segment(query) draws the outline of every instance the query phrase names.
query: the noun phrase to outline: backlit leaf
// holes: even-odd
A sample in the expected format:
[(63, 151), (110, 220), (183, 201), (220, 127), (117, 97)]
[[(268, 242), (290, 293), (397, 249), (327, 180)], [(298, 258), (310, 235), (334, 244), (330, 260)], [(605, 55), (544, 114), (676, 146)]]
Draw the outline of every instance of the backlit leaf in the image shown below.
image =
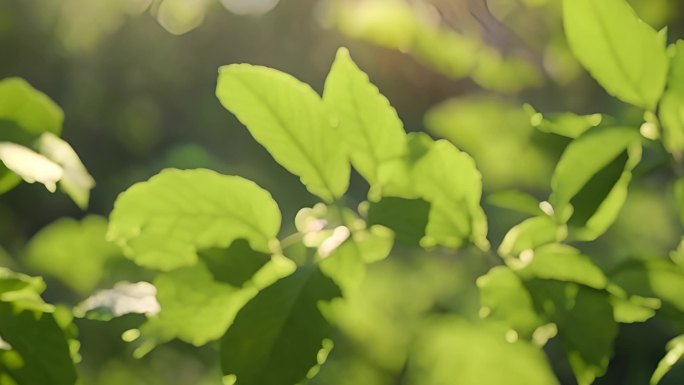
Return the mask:
[(269, 193), (252, 182), (237, 176), (226, 176), (206, 169), (188, 170), (167, 169), (147, 181), (136, 184), (120, 195), (111, 214), (107, 237), (121, 246), (126, 255), (142, 266), (164, 270), (193, 265), (198, 261), (197, 250), (213, 247), (228, 247), (235, 239), (246, 238), (255, 251), (269, 252), (269, 245), (275, 238), (280, 228), (281, 216), (278, 207)]
[(309, 191), (329, 202), (341, 197), (347, 189), (349, 181), (350, 166), (344, 146), (340, 146), (340, 139), (332, 117), (327, 110), (320, 97), (313, 89), (289, 75), (273, 69), (245, 64), (234, 64), (220, 68), (216, 93), (223, 106), (236, 115), (239, 120), (246, 126), (254, 138), (267, 149), (278, 163), (300, 178)]

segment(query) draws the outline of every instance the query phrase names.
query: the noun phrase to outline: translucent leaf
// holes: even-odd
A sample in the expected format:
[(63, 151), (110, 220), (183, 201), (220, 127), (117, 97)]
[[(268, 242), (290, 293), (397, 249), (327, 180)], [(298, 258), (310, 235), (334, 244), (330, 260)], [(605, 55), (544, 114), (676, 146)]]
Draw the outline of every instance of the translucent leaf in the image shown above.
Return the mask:
[(644, 297), (654, 297), (662, 300), (679, 311), (684, 311), (684, 296), (681, 295), (684, 291), (684, 270), (680, 267), (666, 260), (656, 259), (648, 260), (632, 260), (625, 263), (609, 274), (610, 281), (623, 289), (629, 294)]
[(51, 133), (44, 133), (38, 140), (37, 147), (39, 152), (53, 162), (61, 166), (63, 173), (62, 177), (59, 182), (60, 188), (69, 195), (78, 206), (83, 209), (87, 208), (89, 199), (90, 191), (95, 185), (95, 181), (88, 172), (78, 156), (71, 146), (65, 141)]
[[(29, 144), (29, 141), (21, 141), (16, 139), (23, 137), (34, 139), (44, 132), (50, 132), (57, 135), (61, 133), (64, 115), (61, 109), (45, 94), (35, 89), (25, 80), (18, 78), (8, 78), (0, 81), (0, 121), (3, 121), (3, 129), (0, 133), (0, 141), (7, 140)], [(15, 132), (6, 132), (4, 126), (7, 122), (12, 123), (14, 130), (18, 129), (25, 132), (25, 136)], [(5, 135), (14, 135), (9, 138)]]
[(336, 285), (316, 268), (305, 268), (298, 271), (263, 290), (240, 311), (221, 342), (221, 364), (224, 375), (235, 376), (237, 385), (279, 385), (294, 384), (305, 378), (309, 370), (317, 364), (317, 354), (321, 347), (322, 342), (330, 333), (330, 326), (320, 311), (319, 304), (336, 298), (341, 294)]
[(535, 130), (530, 124), (529, 116), (516, 104), (506, 100), (483, 95), (450, 99), (430, 109), (424, 119), (425, 125), (430, 132), (447, 139), (474, 158), (479, 168), (486, 177), (483, 182), (486, 189), (532, 188), (537, 189), (547, 184), (552, 171), (552, 162), (542, 148), (532, 141)]
[(610, 301), (610, 296), (605, 292), (572, 283), (554, 281), (532, 280), (525, 283), (533, 298), (536, 308), (546, 316), (547, 320), (556, 324), (560, 341), (566, 353), (569, 362), (579, 385), (589, 385), (605, 373), (613, 351), (613, 344), (618, 332), (618, 328), (613, 316), (613, 311)]
[(497, 252), (502, 256), (518, 257), (524, 259), (530, 258), (529, 253), (539, 247), (544, 245), (563, 241), (567, 236), (567, 230), (566, 226), (557, 224), (551, 217), (545, 215), (527, 219), (510, 229), (505, 236)]
[(540, 207), (540, 202), (534, 197), (528, 194), (515, 190), (507, 190), (494, 193), (487, 196), (486, 201), (491, 205), (502, 208), (513, 210), (522, 213), (534, 215), (543, 215), (544, 211)]
[(599, 125), (603, 120), (602, 114), (580, 115), (572, 113), (542, 114), (536, 111), (531, 105), (526, 105), (532, 126), (543, 132), (551, 133), (575, 139), (588, 130)]
[(277, 162), (299, 177), (309, 191), (329, 202), (341, 197), (348, 188), (350, 167), (344, 145), (340, 147), (340, 140), (333, 119), (328, 112), (319, 95), (307, 85), (289, 75), (273, 69), (245, 64), (235, 64), (220, 67), (216, 93), (223, 106), (236, 115), (241, 122), (246, 126), (254, 138), (268, 150)]
[(485, 275), (478, 278), (476, 283), (479, 289), (481, 306), (480, 316), (489, 320), (499, 321), (516, 332), (522, 338), (530, 340), (536, 329), (544, 324), (545, 320), (538, 315), (529, 292), (519, 277), (509, 268), (503, 266), (499, 266), (492, 269)]
[(657, 385), (662, 379), (671, 369), (676, 364), (681, 361), (684, 356), (684, 336), (679, 336), (668, 342), (667, 347), (667, 353), (659, 363), (651, 378), (650, 383), (652, 385)]
[(192, 267), (178, 269), (171, 272), (164, 273), (155, 278), (154, 283), (157, 288), (157, 297), (161, 310), (158, 315), (151, 317), (141, 328), (142, 337), (152, 340), (156, 343), (165, 342), (175, 337), (198, 346), (205, 344), (209, 341), (218, 339), (223, 335), (240, 308), (246, 304), (256, 293), (256, 289), (252, 288), (243, 290), (220, 282), (215, 281), (208, 269), (202, 263)]
[(369, 80), (367, 75), (357, 67), (351, 58), (347, 49), (340, 48), (326, 80), (323, 98), (326, 105), (334, 112), (340, 120), (339, 127), (340, 136), (347, 145), (352, 164), (367, 181), (372, 185), (379, 183), (379, 168), (385, 163), (395, 161), (406, 153), (406, 137), (402, 123), (394, 109), (389, 102)]
[(631, 172), (641, 159), (640, 135), (636, 129), (625, 127), (610, 127), (591, 130), (572, 142), (561, 156), (551, 181), (552, 193), (549, 200), (559, 220), (567, 221), (573, 229), (573, 238), (581, 240), (593, 240), (604, 232), (615, 220), (626, 198), (628, 185), (631, 180)]
[(551, 279), (561, 281), (578, 283), (597, 289), (602, 289), (606, 287), (607, 280), (604, 274), (589, 257), (580, 253), (579, 250), (569, 246), (558, 244), (549, 244), (520, 255), (518, 259), (512, 259), (506, 262), (523, 277), (530, 278)]
[(155, 297), (157, 293), (155, 286), (147, 282), (135, 282), (137, 283), (121, 282), (117, 283), (112, 289), (100, 290), (79, 304), (75, 310), (76, 314), (92, 319), (107, 320), (125, 315), (134, 313), (152, 316), (160, 312), (160, 306)]
[(259, 15), (267, 13), (275, 7), (279, 2), (279, 0), (220, 0), (221, 4), (228, 10), (239, 15)]
[(565, 0), (563, 9), (564, 27), (570, 47), (579, 61), (604, 88), (611, 94), (625, 102), (653, 111), (663, 91), (667, 75), (668, 63), (664, 42), (656, 31), (637, 17), (637, 16), (626, 0)]
[(412, 385), (424, 384), (479, 385), (552, 385), (558, 383), (542, 350), (524, 341), (504, 338), (506, 331), (487, 324), (474, 324), (453, 316), (443, 316), (432, 321), (425, 327), (413, 349), (407, 372), (407, 384)]
[(375, 225), (367, 229), (354, 231), (349, 238), (328, 256), (324, 257), (319, 263), (321, 271), (326, 275), (334, 280), (339, 287), (346, 293), (356, 290), (365, 276), (366, 264), (377, 262), (387, 257), (393, 247), (393, 232), (382, 226)]
[(63, 177), (64, 171), (60, 166), (41, 154), (39, 154), (28, 148), (11, 142), (0, 142), (0, 161), (10, 170), (17, 174), (25, 181), (29, 183), (37, 182), (43, 184), (51, 192), (55, 192), (57, 182)]
[(69, 218), (60, 219), (45, 227), (35, 235), (27, 245), (24, 261), (28, 266), (40, 272), (57, 278), (62, 282), (80, 294), (90, 293), (102, 279), (106, 272), (108, 262), (113, 259), (122, 256), (116, 245), (105, 240), (107, 225), (106, 219), (98, 216), (87, 216), (80, 221)]
[(467, 241), (471, 241), (480, 248), (487, 249), (489, 244), (486, 238), (487, 230), (487, 221), (480, 204), (482, 189), (481, 175), (477, 169), (471, 157), (455, 148), (452, 144), (444, 140), (440, 140), (435, 142), (427, 153), (416, 164), (413, 170), (413, 180), (416, 189), (423, 199), (432, 203), (425, 237), (421, 240), (421, 244), (428, 247), (438, 244), (450, 247), (458, 247)]
[(671, 152), (681, 152), (684, 148), (684, 85), (684, 44), (684, 40), (678, 40), (673, 50), (673, 56), (670, 63), (670, 71), (666, 90), (659, 104), (659, 115), (663, 128), (663, 143), (666, 149)]
[(177, 35), (182, 35), (198, 27), (204, 19), (207, 7), (209, 3), (205, 0), (163, 0), (159, 6), (157, 12), (157, 20), (162, 27), (170, 33)]
[(270, 246), (279, 231), (281, 219), (279, 209), (269, 193), (252, 182), (237, 176), (226, 176), (206, 169), (188, 170), (167, 169), (147, 181), (134, 185), (118, 197), (111, 215), (107, 237), (120, 245), (127, 256), (142, 266), (164, 270), (193, 265), (198, 261), (197, 250), (213, 247), (228, 247), (235, 239), (246, 238), (254, 250), (268, 252)]

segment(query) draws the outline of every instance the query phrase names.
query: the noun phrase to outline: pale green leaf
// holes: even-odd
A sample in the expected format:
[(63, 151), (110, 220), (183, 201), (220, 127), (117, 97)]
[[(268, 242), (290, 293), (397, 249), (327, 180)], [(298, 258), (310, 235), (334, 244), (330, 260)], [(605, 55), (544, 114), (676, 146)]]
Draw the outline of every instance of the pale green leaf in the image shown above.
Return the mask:
[(512, 329), (522, 338), (531, 339), (536, 329), (544, 324), (545, 320), (538, 315), (529, 292), (515, 272), (504, 266), (497, 266), (489, 271), (486, 275), (477, 278), (477, 285), (479, 289), (481, 306), (480, 313), (481, 318), (498, 321)]
[(158, 5), (156, 17), (159, 23), (165, 30), (174, 35), (182, 35), (198, 27), (204, 19), (209, 2), (206, 0), (164, 0)]
[[(542, 350), (527, 342), (515, 339), (513, 335), (492, 325), (482, 324), (474, 324), (454, 316), (446, 316), (435, 319), (426, 325), (413, 349), (407, 372), (407, 384), (412, 385), (426, 384), (477, 385), (553, 385), (558, 383)], [(509, 341), (504, 337), (510, 334)]]
[(384, 163), (396, 161), (406, 153), (406, 135), (403, 129), (403, 125), (396, 112), (389, 102), (369, 80), (367, 75), (357, 67), (351, 58), (347, 49), (340, 48), (326, 80), (323, 96), (324, 103), (334, 112), (340, 121), (339, 126), (340, 137), (346, 143), (352, 164), (367, 181), (372, 185), (379, 183), (379, 169)]
[(137, 283), (123, 282), (119, 282), (110, 289), (100, 290), (87, 298), (74, 309), (74, 314), (80, 317), (85, 317), (90, 319), (107, 320), (125, 315), (134, 313), (139, 314), (145, 314), (151, 316), (159, 313), (160, 305), (155, 297), (157, 293), (155, 286), (147, 282), (142, 281)]
[(268, 150), (276, 161), (301, 179), (302, 183), (314, 194), (329, 202), (341, 197), (348, 189), (350, 166), (344, 146), (339, 145), (341, 140), (338, 134), (332, 117), (318, 94), (307, 85), (287, 74), (273, 69), (245, 64), (226, 65), (220, 68), (216, 93), (223, 106), (236, 115), (239, 120), (246, 126), (254, 138)]
[(590, 130), (570, 144), (561, 156), (551, 181), (552, 193), (549, 200), (559, 221), (568, 221), (572, 238), (580, 240), (592, 240), (604, 233), (617, 217), (627, 196), (628, 187), (632, 176), (631, 172), (641, 159), (640, 135), (636, 129), (625, 127), (609, 127)]
[(47, 158), (61, 167), (63, 171), (59, 184), (60, 188), (82, 209), (87, 208), (89, 200), (90, 191), (95, 185), (95, 181), (89, 173), (72, 147), (65, 141), (51, 133), (45, 133), (38, 139), (37, 146), (38, 151)]
[[(541, 246), (552, 243), (561, 242), (567, 237), (567, 226), (557, 223), (550, 217), (545, 215), (527, 219), (512, 228), (508, 231), (499, 247), (498, 252), (501, 256), (508, 257), (516, 257), (525, 259), (529, 258), (529, 253)], [(527, 256), (520, 255), (524, 252)]]
[(252, 249), (268, 253), (280, 228), (281, 216), (278, 207), (269, 193), (252, 182), (237, 176), (226, 176), (206, 169), (188, 170), (166, 169), (148, 181), (136, 184), (119, 196), (111, 214), (107, 237), (121, 246), (126, 255), (142, 266), (164, 270), (193, 265), (198, 261), (197, 250), (215, 247), (227, 247), (235, 240), (241, 238), (247, 239)]
[(661, 301), (656, 298), (646, 298), (638, 296), (633, 296), (626, 298), (615, 295), (611, 297), (611, 302), (613, 309), (614, 319), (620, 323), (627, 323), (644, 322), (655, 316), (656, 312), (661, 306)]
[(603, 118), (602, 114), (581, 115), (570, 113), (542, 114), (529, 105), (525, 105), (527, 111), (529, 115), (532, 126), (543, 132), (551, 133), (575, 139), (580, 136), (586, 131), (601, 124)]
[(660, 102), (659, 109), (659, 115), (663, 128), (663, 143), (668, 151), (673, 152), (681, 152), (684, 148), (684, 40), (678, 40), (673, 50), (674, 55), (671, 59), (670, 66), (670, 71), (666, 90)]
[(445, 140), (437, 140), (428, 151), (416, 164), (413, 170), (413, 181), (417, 191), (423, 199), (431, 203), (428, 225), (426, 229), (426, 235), (420, 243), (428, 247), (439, 244), (449, 247), (457, 247), (466, 242), (471, 242), (483, 249), (488, 248), (489, 244), (486, 238), (487, 232), (487, 221), (480, 204), (482, 189), (482, 178), (472, 158)]
[(651, 378), (650, 383), (652, 385), (657, 385), (662, 379), (672, 368), (676, 364), (681, 361), (684, 356), (684, 335), (675, 338), (668, 342), (667, 347), (667, 353), (659, 363)]
[[(5, 140), (16, 141), (20, 138), (26, 137), (35, 139), (44, 132), (50, 132), (57, 135), (61, 133), (64, 116), (62, 111), (48, 96), (32, 87), (28, 82), (19, 78), (8, 78), (0, 81), (0, 120), (10, 122), (10, 126), (6, 127), (4, 122), (0, 135), (0, 141)], [(14, 132), (7, 132), (8, 127), (10, 131), (21, 129), (27, 136)], [(23, 144), (30, 144), (27, 142), (19, 141)]]
[(100, 282), (106, 273), (108, 262), (122, 255), (115, 245), (106, 241), (105, 236), (107, 228), (107, 219), (97, 216), (87, 216), (80, 221), (69, 218), (64, 218), (56, 221), (44, 228), (34, 236), (28, 244), (24, 258), (26, 265), (35, 270), (58, 279), (66, 285), (80, 294), (90, 293)]
[(295, 384), (304, 379), (311, 368), (317, 365), (317, 354), (321, 348), (322, 341), (327, 338), (331, 327), (320, 311), (319, 304), (332, 300), (340, 295), (339, 290), (332, 281), (320, 273), (317, 268), (304, 268), (264, 289), (241, 310), (221, 341), (221, 364), (224, 375), (236, 378), (236, 385), (276, 385)]
[(588, 256), (582, 254), (576, 249), (567, 245), (555, 244), (549, 244), (538, 248), (526, 255), (522, 255), (517, 259), (512, 259), (510, 265), (517, 273), (526, 278), (554, 279), (554, 280), (578, 283), (597, 289), (604, 289), (607, 283), (607, 280), (604, 274)]
[(523, 192), (515, 190), (507, 190), (494, 193), (487, 196), (486, 201), (490, 205), (515, 211), (526, 214), (530, 214), (536, 216), (545, 214), (540, 207), (540, 202), (535, 197)]
[(663, 41), (657, 31), (638, 18), (634, 11), (625, 0), (563, 0), (563, 15), (565, 31), (571, 49), (579, 61), (604, 88), (611, 94), (625, 102), (654, 111), (665, 85), (668, 68), (668, 59)]
[(625, 263), (609, 274), (610, 281), (623, 289), (626, 293), (643, 297), (658, 298), (679, 311), (684, 311), (684, 296), (681, 295), (684, 291), (684, 269), (664, 259), (651, 259), (647, 260), (632, 260)]
[(210, 341), (218, 339), (223, 335), (237, 313), (257, 292), (254, 288), (242, 289), (223, 283), (215, 281), (208, 269), (201, 263), (195, 266), (179, 269), (161, 274), (154, 279), (154, 284), (157, 289), (157, 297), (161, 310), (158, 315), (149, 318), (146, 324), (141, 327), (141, 336), (157, 343), (177, 338), (197, 346), (203, 345)]

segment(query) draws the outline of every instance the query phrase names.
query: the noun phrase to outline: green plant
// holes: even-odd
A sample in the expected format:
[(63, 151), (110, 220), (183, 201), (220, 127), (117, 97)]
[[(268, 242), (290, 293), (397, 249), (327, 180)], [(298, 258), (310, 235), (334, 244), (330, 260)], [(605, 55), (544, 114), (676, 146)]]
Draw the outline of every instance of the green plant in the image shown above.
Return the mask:
[[(39, 294), (46, 288), (41, 279), (0, 269), (0, 384), (75, 384), (74, 362), (79, 360), (77, 334), (71, 317), (106, 321), (132, 314), (145, 314), (138, 327), (124, 331), (122, 338), (134, 346), (133, 355), (140, 359), (159, 345), (177, 339), (196, 346), (217, 345), (224, 385), (290, 385), (313, 379), (333, 348), (333, 327), (348, 322), (351, 305), (344, 299), (357, 298), (368, 267), (393, 253), (424, 251), (427, 258), (476, 251), (478, 257), (491, 259), (491, 270), (476, 280), (480, 296), (479, 321), (420, 308), (424, 318), (412, 324), (405, 341), (396, 342), (407, 353), (387, 365), (401, 367), (401, 382), (408, 384), (559, 384), (543, 349), (560, 349), (579, 385), (588, 385), (606, 373), (620, 324), (643, 322), (657, 315), (672, 319), (674, 331), (682, 332), (684, 261), (682, 247), (669, 256), (626, 260), (614, 266), (602, 266), (583, 249), (604, 234), (617, 218), (625, 202), (632, 179), (656, 170), (672, 170), (680, 215), (684, 217), (681, 152), (684, 147), (682, 89), (684, 42), (666, 47), (666, 35), (643, 23), (624, 0), (565, 0), (562, 15), (570, 49), (601, 86), (614, 97), (637, 108), (644, 120), (595, 114), (542, 114), (529, 105), (508, 114), (512, 121), (520, 117), (544, 134), (568, 138), (552, 174), (547, 201), (523, 192), (502, 189), (486, 197), (489, 204), (530, 216), (511, 228), (499, 243), (496, 256), (490, 253), (487, 217), (482, 206), (483, 180), (474, 160), (449, 141), (405, 130), (395, 110), (343, 48), (339, 50), (327, 78), (322, 96), (296, 78), (271, 68), (235, 63), (220, 68), (216, 95), (278, 163), (297, 177), (320, 202), (300, 210), (291, 225), (283, 225), (280, 209), (271, 194), (250, 180), (205, 169), (168, 169), (120, 194), (108, 220), (91, 215), (80, 221), (63, 219), (42, 230), (29, 242), (24, 262), (89, 297), (73, 308), (45, 304)], [(52, 104), (18, 79), (0, 83), (0, 115), (13, 128), (0, 144), (0, 158), (6, 166), (1, 184), (10, 189), (20, 175), (28, 182), (39, 181), (53, 191), (56, 182), (83, 207), (93, 183), (69, 146), (68, 159), (53, 157), (42, 131), (60, 132), (61, 116)], [(670, 341), (667, 352), (650, 381), (656, 385), (684, 354), (682, 336)], [(347, 194), (353, 167), (368, 185), (366, 199), (359, 203)], [(427, 124), (439, 128), (457, 106), (445, 104), (428, 114)], [(30, 144), (46, 155), (41, 164), (26, 171), (17, 156), (37, 157)], [(132, 276), (124, 274), (127, 260), (138, 266)], [(32, 107), (14, 106), (7, 101), (26, 100)], [(92, 294), (104, 280), (113, 288)], [(531, 153), (527, 159), (543, 161), (543, 155)], [(138, 283), (117, 283), (121, 278)]]

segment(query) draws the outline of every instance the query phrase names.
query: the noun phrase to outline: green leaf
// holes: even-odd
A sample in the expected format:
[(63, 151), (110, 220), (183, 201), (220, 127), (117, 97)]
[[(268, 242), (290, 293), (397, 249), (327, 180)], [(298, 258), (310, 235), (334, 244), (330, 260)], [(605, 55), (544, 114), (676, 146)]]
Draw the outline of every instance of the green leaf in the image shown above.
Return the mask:
[(644, 322), (655, 316), (656, 312), (661, 306), (661, 301), (656, 298), (646, 298), (638, 296), (625, 297), (613, 295), (611, 298), (611, 303), (613, 307), (614, 319), (620, 323), (627, 323)]
[(37, 312), (29, 310), (17, 310), (12, 303), (0, 302), (0, 336), (12, 349), (8, 351), (0, 350), (0, 372), (9, 373), (10, 377), (18, 380), (18, 385), (29, 384), (62, 385), (71, 385), (76, 383), (76, 373), (64, 331), (60, 328), (52, 314)]
[(565, 0), (563, 10), (564, 26), (569, 45), (574, 54), (580, 62), (609, 93), (623, 101), (648, 110), (654, 111), (665, 85), (668, 68), (668, 58), (666, 53), (664, 40), (659, 36), (658, 32), (638, 18), (634, 11), (625, 0)]
[(368, 209), (368, 226), (381, 225), (391, 229), (394, 233), (397, 243), (413, 246), (417, 246), (420, 240), (425, 234), (430, 208), (430, 204), (422, 199), (409, 199), (394, 197), (384, 197), (377, 202), (370, 202)]
[(497, 266), (489, 271), (486, 275), (477, 278), (477, 285), (479, 289), (481, 307), (480, 316), (489, 320), (501, 321), (505, 325), (515, 331), (521, 338), (530, 339), (536, 330), (545, 323), (544, 319), (538, 315), (530, 294), (520, 278), (509, 268), (502, 266)]
[(552, 385), (558, 383), (542, 350), (524, 341), (505, 340), (506, 331), (487, 324), (473, 324), (454, 316), (444, 316), (435, 319), (425, 327), (413, 349), (407, 372), (407, 384), (412, 385), (424, 384), (477, 385)]
[(278, 207), (269, 193), (252, 182), (238, 176), (226, 176), (206, 169), (188, 170), (167, 169), (147, 181), (134, 185), (118, 197), (111, 215), (107, 238), (117, 242), (127, 256), (142, 266), (163, 270), (171, 270), (175, 268), (194, 265), (198, 261), (197, 250), (215, 247), (227, 247), (235, 240), (241, 238), (247, 239), (252, 249), (263, 252), (270, 252), (269, 244), (273, 243), (280, 228), (281, 216)]
[(660, 102), (659, 109), (659, 115), (663, 128), (663, 143), (666, 149), (671, 153), (684, 151), (684, 44), (684, 40), (678, 40), (673, 50), (674, 55), (672, 56), (670, 64), (670, 71), (666, 90)]
[(449, 99), (430, 109), (424, 117), (425, 126), (431, 133), (447, 139), (460, 149), (466, 152), (474, 158), (479, 168), (486, 177), (484, 181), (485, 189), (497, 190), (515, 188), (523, 188), (538, 189), (546, 184), (551, 174), (552, 161), (544, 150), (533, 142), (533, 136), (536, 132), (530, 124), (529, 116), (516, 104), (504, 99), (493, 98), (489, 95), (476, 95), (470, 97)]
[(342, 289), (345, 294), (357, 289), (365, 276), (366, 264), (377, 262), (387, 257), (392, 249), (394, 237), (392, 231), (382, 226), (374, 225), (367, 229), (354, 231), (349, 239), (345, 241), (328, 256), (324, 257), (319, 263), (321, 271), (330, 278)]
[(526, 214), (530, 214), (536, 216), (545, 214), (540, 207), (540, 202), (534, 197), (528, 194), (515, 190), (507, 190), (494, 193), (487, 196), (486, 200), (490, 205), (515, 211)]
[(684, 335), (675, 338), (668, 342), (667, 347), (667, 353), (659, 363), (651, 378), (650, 383), (652, 385), (657, 385), (662, 379), (671, 369), (676, 364), (681, 361), (684, 356)]
[[(508, 231), (499, 247), (498, 252), (501, 256), (508, 257), (522, 257), (522, 253), (528, 254), (539, 247), (544, 245), (563, 241), (567, 236), (567, 227), (556, 223), (551, 217), (545, 215), (527, 219), (512, 228)], [(529, 255), (525, 257), (529, 259)]]
[(310, 192), (329, 202), (341, 197), (346, 191), (349, 183), (350, 166), (347, 157), (345, 146), (340, 145), (341, 140), (338, 134), (332, 117), (318, 94), (307, 85), (287, 74), (273, 69), (245, 64), (235, 64), (220, 67), (216, 93), (223, 106), (236, 115), (239, 120), (246, 126), (254, 138), (268, 150), (277, 162), (299, 177)]
[(610, 281), (626, 291), (628, 294), (651, 298), (654, 297), (662, 300), (680, 312), (684, 312), (684, 298), (682, 294), (684, 291), (684, 269), (664, 259), (650, 259), (648, 260), (631, 260), (623, 264), (609, 274)]
[(606, 292), (593, 289), (580, 285), (555, 281), (532, 280), (525, 283), (533, 298), (536, 308), (545, 315), (548, 320), (556, 324), (560, 340), (579, 385), (591, 385), (596, 378), (605, 374), (613, 349), (614, 340), (618, 332), (618, 328), (613, 316), (613, 311), (610, 301), (610, 297)]
[(527, 279), (531, 278), (550, 279), (561, 281), (579, 283), (597, 289), (602, 289), (606, 287), (607, 280), (604, 274), (593, 262), (588, 256), (582, 254), (576, 249), (567, 245), (555, 244), (549, 244), (538, 248), (526, 255), (522, 254), (519, 258), (507, 260), (507, 262), (518, 274)]
[(0, 373), (7, 374), (20, 384), (73, 385), (76, 381), (76, 373), (65, 334), (53, 315), (54, 307), (43, 302), (39, 294), (46, 288), (42, 279), (15, 273), (7, 269), (0, 268), (0, 327), (0, 340), (3, 345), (0, 349)]
[(381, 183), (379, 169), (389, 162), (395, 162), (406, 153), (406, 136), (403, 125), (396, 112), (389, 102), (369, 80), (367, 75), (356, 66), (346, 48), (340, 48), (326, 80), (323, 100), (330, 110), (334, 112), (340, 120), (339, 129), (340, 136), (347, 146), (352, 165), (372, 186)]
[(403, 158), (398, 162), (389, 163), (385, 168), (381, 169), (383, 184), (379, 190), (373, 189), (369, 190), (369, 200), (374, 201), (378, 201), (382, 197), (396, 197), (408, 199), (420, 198), (413, 176), (413, 171), (416, 165), (428, 152), (434, 143), (434, 140), (427, 134), (420, 132), (407, 133), (407, 152)]
[(471, 157), (444, 140), (437, 140), (429, 150), (416, 164), (413, 170), (413, 180), (416, 189), (423, 199), (432, 203), (425, 237), (420, 242), (427, 248), (438, 244), (455, 248), (460, 246), (469, 241), (483, 249), (487, 249), (489, 244), (486, 238), (487, 232), (487, 223), (485, 215), (480, 205), (482, 190), (482, 178)]
[(158, 343), (177, 338), (197, 346), (203, 345), (210, 341), (219, 339), (225, 332), (234, 319), (239, 310), (256, 294), (256, 289), (252, 288), (241, 290), (237, 287), (215, 281), (208, 269), (201, 263), (195, 266), (179, 269), (161, 274), (154, 280), (154, 284), (157, 289), (157, 297), (161, 310), (157, 316), (150, 317), (146, 324), (141, 327), (141, 334), (143, 338), (154, 340)]
[(105, 240), (107, 225), (106, 219), (98, 216), (90, 215), (79, 221), (69, 218), (64, 218), (56, 221), (44, 228), (34, 236), (28, 244), (24, 258), (26, 265), (44, 274), (55, 277), (75, 291), (80, 294), (90, 293), (98, 284), (105, 275), (108, 261), (121, 256), (117, 246)]
[(601, 124), (603, 118), (602, 114), (580, 115), (572, 113), (542, 114), (538, 112), (528, 104), (524, 106), (529, 115), (532, 126), (543, 132), (556, 134), (570, 138), (576, 138), (580, 136), (588, 130)]
[(297, 383), (305, 378), (309, 370), (317, 364), (317, 354), (321, 347), (322, 340), (329, 336), (330, 326), (320, 311), (319, 304), (336, 298), (341, 294), (336, 285), (316, 268), (303, 268), (263, 290), (239, 312), (234, 322), (221, 341), (221, 365), (225, 376), (236, 376), (236, 385), (288, 385)]
[(557, 219), (568, 222), (573, 231), (573, 238), (580, 240), (593, 240), (604, 232), (615, 220), (627, 196), (627, 189), (632, 176), (631, 172), (641, 159), (640, 135), (636, 129), (625, 127), (608, 127), (590, 130), (570, 144), (561, 156), (551, 181), (552, 193), (549, 200), (555, 212)]
[(65, 141), (51, 133), (44, 133), (39, 139), (37, 145), (38, 151), (47, 158), (60, 166), (63, 171), (59, 184), (60, 188), (82, 209), (87, 208), (89, 200), (90, 191), (95, 185), (95, 181), (88, 172), (78, 156), (71, 146)]
[(213, 248), (199, 251), (199, 255), (201, 259), (207, 266), (214, 276), (217, 281), (223, 282), (237, 287), (241, 286), (251, 279), (258, 271), (270, 261), (270, 255), (253, 250), (249, 247), (249, 243), (243, 239), (238, 239), (231, 244), (228, 248)]
[[(8, 78), (0, 81), (0, 128), (0, 141), (9, 140), (28, 145), (30, 143), (19, 139), (23, 137), (35, 139), (43, 133), (48, 132), (58, 135), (61, 133), (64, 116), (62, 111), (48, 96), (32, 87), (28, 82), (19, 78)], [(11, 126), (10, 133), (6, 131), (8, 122)], [(24, 133), (11, 132), (18, 129)]]

